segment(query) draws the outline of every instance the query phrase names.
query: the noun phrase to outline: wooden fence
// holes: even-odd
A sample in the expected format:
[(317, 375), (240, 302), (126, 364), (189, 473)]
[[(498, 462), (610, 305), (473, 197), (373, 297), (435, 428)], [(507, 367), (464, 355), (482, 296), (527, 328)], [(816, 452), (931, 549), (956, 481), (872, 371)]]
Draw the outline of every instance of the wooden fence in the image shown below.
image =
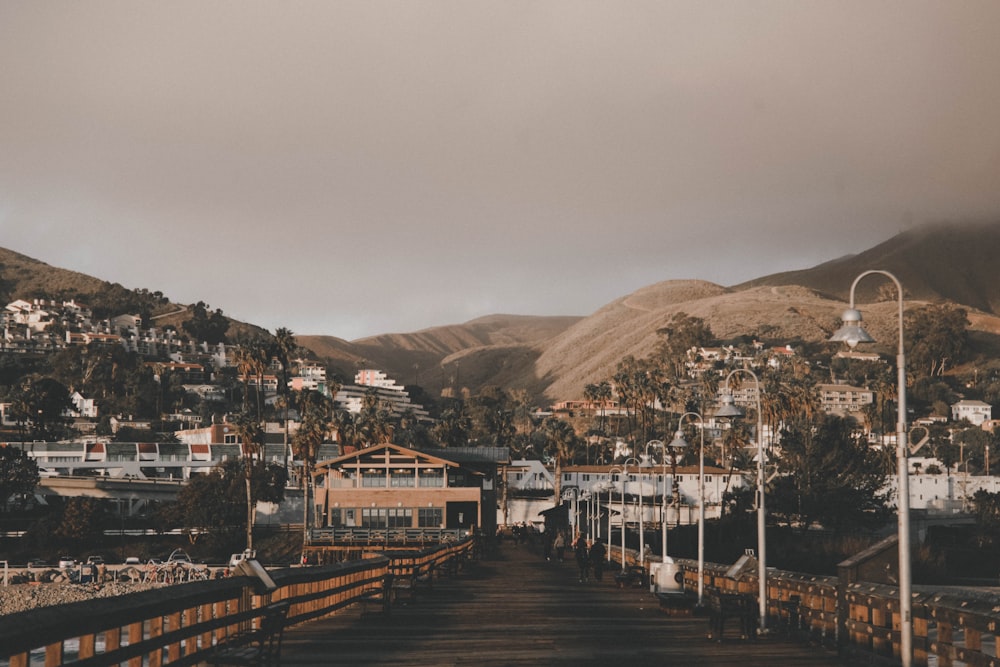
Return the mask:
[[(124, 596), (53, 606), (5, 616), (0, 627), (0, 663), (15, 667), (26, 667), (43, 654), (46, 667), (72, 662), (76, 667), (93, 667), (124, 664), (134, 667), (169, 665), (193, 665), (203, 662), (217, 644), (225, 642), (228, 637), (258, 626), (265, 606), (282, 600), (290, 604), (287, 624), (293, 625), (333, 614), (364, 598), (367, 592), (380, 588), (389, 572), (415, 563), (440, 565), (473, 552), (475, 540), (469, 539), (391, 556), (376, 554), (362, 560), (314, 567), (286, 568), (267, 572), (276, 587), (267, 591), (260, 580), (247, 576), (174, 585)], [(394, 557), (406, 562), (394, 563)]]
[[(838, 577), (809, 575), (794, 572), (768, 569), (766, 610), (768, 631), (796, 640), (808, 641), (836, 650), (844, 656), (867, 665), (900, 665), (900, 634), (899, 589), (894, 586), (861, 582), (842, 584)], [(915, 586), (912, 600), (913, 662), (914, 667), (966, 665), (970, 667), (1000, 667), (1000, 593), (987, 590), (950, 589), (932, 593), (929, 588)], [(731, 566), (706, 562), (704, 566), (704, 587), (746, 594), (756, 598), (759, 593), (756, 568), (745, 569), (733, 578), (726, 575)], [(674, 559), (683, 573), (685, 591), (697, 592), (698, 575), (696, 560)], [(626, 564), (639, 564), (638, 554), (626, 549)], [(611, 546), (612, 558), (621, 563), (621, 549)]]

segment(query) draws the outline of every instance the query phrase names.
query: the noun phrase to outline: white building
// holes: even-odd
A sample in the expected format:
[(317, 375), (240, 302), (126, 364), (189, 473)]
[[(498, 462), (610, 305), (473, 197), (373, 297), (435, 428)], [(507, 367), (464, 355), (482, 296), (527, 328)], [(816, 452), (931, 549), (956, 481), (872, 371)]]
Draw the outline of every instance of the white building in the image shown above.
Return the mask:
[(854, 413), (859, 413), (868, 405), (874, 403), (874, 392), (869, 389), (843, 384), (822, 384), (817, 386), (821, 406), (825, 413), (833, 415), (845, 416)]
[[(698, 466), (677, 466), (676, 483), (679, 491), (680, 505), (675, 507), (672, 497), (674, 486), (674, 470), (671, 466), (631, 467), (624, 473), (621, 466), (565, 466), (561, 470), (561, 489), (563, 499), (608, 504), (613, 511), (612, 522), (620, 524), (622, 509), (622, 491), (625, 495), (624, 515), (627, 522), (637, 522), (641, 515), (643, 522), (657, 524), (662, 521), (663, 493), (667, 493), (666, 519), (671, 523), (693, 524), (698, 522), (699, 473)], [(498, 523), (542, 523), (540, 512), (560, 503), (552, 494), (555, 479), (552, 470), (539, 461), (519, 460), (513, 462), (507, 470), (507, 508), (498, 508)], [(711, 466), (704, 469), (706, 518), (712, 519), (720, 517), (723, 494), (728, 490), (742, 487), (747, 483), (742, 474)], [(539, 492), (550, 491), (547, 496)]]
[(956, 403), (951, 406), (952, 416), (953, 421), (967, 420), (974, 425), (982, 425), (983, 423), (992, 419), (991, 411), (992, 409), (990, 404), (976, 400), (963, 400)]

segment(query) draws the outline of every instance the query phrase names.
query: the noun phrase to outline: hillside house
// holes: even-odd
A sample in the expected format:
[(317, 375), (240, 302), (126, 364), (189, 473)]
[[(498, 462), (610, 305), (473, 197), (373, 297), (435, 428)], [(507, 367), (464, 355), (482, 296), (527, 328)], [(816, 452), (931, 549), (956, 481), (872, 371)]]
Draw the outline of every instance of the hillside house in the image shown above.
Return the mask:
[(860, 413), (868, 405), (874, 403), (874, 392), (869, 389), (843, 384), (821, 384), (816, 387), (819, 397), (821, 407), (825, 413), (833, 415), (844, 416)]
[(98, 410), (94, 398), (85, 398), (79, 391), (75, 391), (71, 394), (70, 399), (74, 407), (67, 416), (94, 419), (98, 418)]
[(952, 420), (955, 421), (967, 420), (974, 425), (980, 426), (984, 423), (992, 419), (992, 409), (991, 405), (982, 401), (974, 400), (961, 400), (951, 406)]

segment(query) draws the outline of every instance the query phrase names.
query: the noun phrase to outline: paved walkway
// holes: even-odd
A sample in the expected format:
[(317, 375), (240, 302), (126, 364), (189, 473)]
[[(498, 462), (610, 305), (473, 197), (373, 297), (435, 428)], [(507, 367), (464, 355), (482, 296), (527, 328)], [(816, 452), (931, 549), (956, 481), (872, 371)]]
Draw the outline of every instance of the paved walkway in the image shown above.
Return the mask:
[(829, 666), (846, 664), (824, 649), (774, 638), (742, 642), (734, 634), (721, 643), (706, 639), (707, 618), (669, 616), (660, 609), (656, 597), (643, 588), (618, 589), (607, 571), (602, 582), (579, 583), (575, 562), (547, 562), (526, 546), (506, 542), (494, 556), (468, 566), (458, 577), (437, 580), (434, 589), (413, 602), (395, 607), (389, 617), (373, 616), (362, 618), (360, 608), (351, 608), (340, 615), (289, 629), (286, 633), (282, 665), (308, 665), (501, 666), (568, 666), (639, 667), (647, 665), (682, 667), (690, 665), (723, 666)]

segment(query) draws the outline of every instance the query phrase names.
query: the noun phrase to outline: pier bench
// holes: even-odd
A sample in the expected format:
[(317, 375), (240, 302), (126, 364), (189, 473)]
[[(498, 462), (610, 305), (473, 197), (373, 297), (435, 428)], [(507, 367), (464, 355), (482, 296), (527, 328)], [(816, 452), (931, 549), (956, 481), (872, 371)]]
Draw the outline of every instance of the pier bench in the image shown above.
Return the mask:
[(279, 665), (283, 635), (290, 604), (287, 600), (264, 606), (259, 628), (234, 635), (218, 645), (206, 661), (208, 665), (221, 666), (225, 665), (236, 666), (266, 666)]
[(746, 640), (755, 637), (755, 627), (758, 615), (757, 602), (752, 595), (711, 590), (707, 593), (709, 616), (709, 627), (707, 637), (720, 642), (723, 640), (725, 626), (727, 621), (734, 619), (739, 623), (740, 639)]
[(415, 599), (418, 590), (429, 590), (433, 588), (434, 563), (429, 563), (414, 568), (407, 576), (397, 574), (393, 579), (391, 586), (394, 600), (399, 600), (405, 598), (409, 600)]
[(645, 585), (646, 581), (646, 572), (644, 567), (635, 565), (631, 565), (624, 570), (615, 573), (614, 579), (618, 588), (633, 587), (641, 587)]
[(395, 577), (392, 573), (387, 573), (382, 579), (381, 586), (366, 591), (360, 596), (358, 600), (362, 606), (361, 616), (364, 618), (376, 614), (384, 616), (390, 615), (393, 598), (395, 591), (394, 585)]

